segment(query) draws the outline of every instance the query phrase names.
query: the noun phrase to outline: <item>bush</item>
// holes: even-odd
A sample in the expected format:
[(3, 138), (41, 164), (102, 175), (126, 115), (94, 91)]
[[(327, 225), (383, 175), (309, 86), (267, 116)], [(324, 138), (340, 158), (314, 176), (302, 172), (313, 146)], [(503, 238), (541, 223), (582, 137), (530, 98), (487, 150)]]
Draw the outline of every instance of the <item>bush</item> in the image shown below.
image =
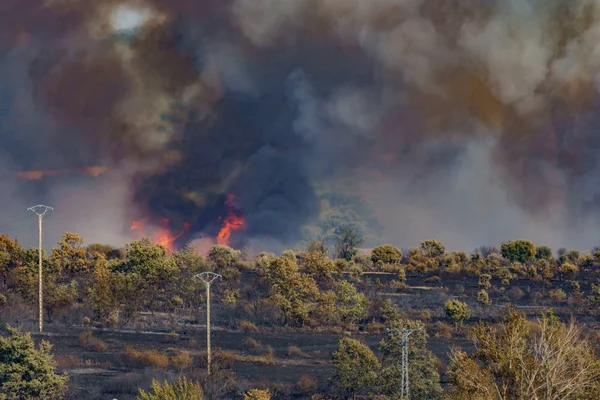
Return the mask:
[(391, 245), (383, 245), (376, 247), (372, 250), (371, 258), (372, 262), (376, 265), (380, 263), (385, 264), (399, 264), (402, 258), (402, 254), (400, 250), (395, 247)]
[(579, 270), (578, 266), (569, 262), (565, 262), (559, 266), (559, 270), (561, 274), (565, 276), (572, 277), (577, 274)]
[(122, 356), (125, 361), (131, 364), (135, 365), (139, 367), (146, 367), (156, 369), (167, 369), (169, 365), (169, 358), (165, 355), (161, 354), (155, 350), (146, 350), (138, 351), (130, 347), (126, 347), (123, 351)]
[(139, 394), (136, 400), (199, 400), (204, 398), (204, 393), (201, 386), (198, 382), (188, 381), (186, 377), (180, 378), (172, 384), (169, 384), (166, 379), (162, 385), (154, 379), (152, 381), (151, 389), (148, 393), (141, 389), (139, 390)]
[(441, 256), (445, 253), (445, 248), (441, 242), (437, 240), (427, 240), (421, 243), (420, 247), (424, 255), (428, 257), (435, 258)]
[(180, 353), (175, 356), (171, 357), (171, 362), (174, 367), (181, 373), (184, 370), (189, 369), (192, 365), (192, 361), (193, 361), (189, 353), (184, 351)]
[(268, 389), (262, 390), (256, 389), (255, 389), (248, 391), (244, 396), (244, 400), (270, 400), (271, 398), (271, 394), (269, 390)]
[(553, 289), (555, 290), (550, 290), (549, 294), (552, 299), (557, 302), (562, 302), (566, 297), (566, 293), (561, 289)]
[(79, 335), (79, 344), (88, 350), (92, 350), (98, 352), (105, 352), (107, 348), (107, 344), (100, 339), (96, 338), (92, 336), (92, 331), (87, 330)]
[(262, 343), (252, 338), (248, 338), (243, 341), (243, 344), (247, 350), (259, 350), (263, 348), (264, 347)]
[(513, 300), (516, 301), (520, 299), (524, 296), (524, 293), (520, 288), (516, 287), (512, 287), (508, 292), (509, 297)]
[(491, 286), (491, 279), (492, 279), (491, 275), (487, 274), (482, 274), (481, 276), (480, 274), (478, 285), (480, 289), (489, 289)]
[(477, 302), (481, 304), (483, 306), (489, 306), (491, 303), (488, 292), (484, 289), (482, 289), (478, 292), (477, 297)]
[(438, 276), (433, 276), (431, 277), (427, 278), (426, 277), (425, 282), (428, 283), (436, 285), (439, 285), (441, 282), (441, 278)]
[(535, 255), (535, 245), (531, 241), (523, 240), (516, 240), (502, 243), (501, 248), (501, 253), (504, 258), (512, 262), (516, 262), (525, 263), (533, 259)]
[(441, 337), (447, 340), (451, 339), (453, 334), (453, 330), (452, 326), (449, 325), (442, 322), (439, 322), (436, 324), (437, 332), (435, 335), (437, 337)]
[(470, 319), (470, 310), (467, 304), (456, 299), (446, 301), (444, 305), (446, 315), (450, 318), (456, 323), (461, 323), (466, 320)]
[(303, 376), (296, 382), (296, 387), (299, 393), (303, 395), (308, 395), (312, 394), (317, 391), (318, 383), (314, 378), (307, 376)]
[(301, 357), (305, 357), (306, 355), (300, 348), (294, 345), (290, 345), (288, 349), (288, 355), (291, 356)]
[(91, 323), (91, 321), (89, 317), (85, 317), (82, 319), (82, 323), (85, 327), (89, 327), (89, 326)]
[(259, 332), (259, 328), (254, 324), (251, 322), (243, 320), (243, 321), (240, 322), (240, 328), (243, 332), (248, 333), (255, 333)]

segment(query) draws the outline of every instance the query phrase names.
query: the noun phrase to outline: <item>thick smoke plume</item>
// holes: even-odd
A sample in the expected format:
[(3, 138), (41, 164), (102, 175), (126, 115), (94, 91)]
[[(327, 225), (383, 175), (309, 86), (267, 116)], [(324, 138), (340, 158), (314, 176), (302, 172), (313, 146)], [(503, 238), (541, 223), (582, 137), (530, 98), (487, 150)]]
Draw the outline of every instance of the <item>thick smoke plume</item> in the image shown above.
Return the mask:
[(406, 247), (435, 236), (451, 247), (472, 247), (523, 236), (553, 246), (594, 246), (600, 196), (600, 138), (597, 133), (600, 75), (600, 2), (593, 0), (156, 0), (122, 1), (8, 0), (0, 14), (0, 171), (3, 186), (0, 224), (26, 237), (32, 233), (13, 221), (27, 207), (43, 201), (57, 205), (55, 230), (77, 230), (89, 240), (120, 243), (130, 237), (130, 221), (143, 219), (158, 227), (167, 218), (174, 232), (192, 225), (178, 240), (184, 242), (201, 236), (216, 238), (231, 207), (244, 214), (244, 229), (232, 234), (233, 241), (289, 244), (306, 236), (306, 227), (315, 224), (322, 212), (324, 191), (359, 195), (374, 211), (381, 225), (378, 239)]

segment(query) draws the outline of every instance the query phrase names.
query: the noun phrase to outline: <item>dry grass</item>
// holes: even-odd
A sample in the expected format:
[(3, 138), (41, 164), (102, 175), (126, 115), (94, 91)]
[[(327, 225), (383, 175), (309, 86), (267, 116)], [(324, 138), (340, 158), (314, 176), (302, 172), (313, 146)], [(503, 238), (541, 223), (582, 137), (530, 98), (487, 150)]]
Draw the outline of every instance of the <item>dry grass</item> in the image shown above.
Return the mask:
[(255, 333), (259, 332), (259, 328), (254, 324), (248, 321), (243, 320), (243, 321), (240, 322), (240, 328), (243, 332), (248, 333)]
[(187, 369), (189, 369), (192, 365), (193, 361), (191, 357), (188, 352), (182, 352), (172, 357), (171, 358), (171, 362), (172, 364), (180, 373)]
[(437, 337), (441, 337), (448, 340), (452, 338), (453, 332), (453, 327), (445, 323), (439, 322), (436, 324), (437, 332), (435, 335)]
[(302, 376), (296, 384), (296, 388), (299, 393), (303, 395), (308, 395), (312, 394), (317, 391), (318, 386), (318, 382), (313, 378), (309, 376)]
[(105, 352), (108, 346), (105, 342), (100, 339), (93, 337), (92, 332), (90, 331), (85, 331), (80, 334), (78, 340), (79, 338), (79, 344), (85, 348), (92, 351), (101, 352)]
[(294, 345), (290, 345), (288, 349), (288, 354), (289, 356), (300, 357), (306, 357), (309, 356), (298, 347)]
[(73, 355), (56, 355), (54, 358), (56, 366), (59, 370), (70, 368), (78, 367), (99, 368), (111, 368), (112, 364), (109, 362), (95, 362), (89, 359), (82, 359), (77, 357)]
[(123, 351), (122, 356), (125, 361), (131, 364), (135, 365), (139, 367), (146, 367), (155, 369), (166, 370), (169, 366), (169, 358), (165, 355), (161, 354), (155, 350), (145, 350), (139, 351), (134, 349), (130, 347), (126, 347)]
[(260, 342), (252, 338), (248, 338), (243, 341), (243, 344), (247, 350), (260, 350), (264, 348), (264, 345)]

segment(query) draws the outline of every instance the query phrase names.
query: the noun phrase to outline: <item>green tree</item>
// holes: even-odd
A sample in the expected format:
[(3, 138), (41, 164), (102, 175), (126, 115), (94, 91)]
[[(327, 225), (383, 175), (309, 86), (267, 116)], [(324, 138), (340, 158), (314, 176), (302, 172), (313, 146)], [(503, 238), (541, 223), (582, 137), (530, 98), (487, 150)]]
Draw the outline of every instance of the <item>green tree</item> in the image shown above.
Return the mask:
[(371, 259), (374, 265), (383, 264), (399, 264), (402, 258), (402, 254), (400, 250), (395, 247), (391, 245), (383, 245), (374, 248), (371, 255)]
[(376, 384), (378, 370), (380, 369), (380, 362), (369, 347), (356, 340), (348, 338), (344, 338), (340, 340), (338, 349), (334, 352), (333, 357), (334, 373), (331, 379), (332, 384), (336, 387), (348, 393), (355, 399), (358, 391), (370, 389)]
[(364, 237), (358, 233), (358, 230), (353, 225), (344, 225), (337, 228), (335, 232), (336, 238), (335, 251), (336, 257), (350, 261), (358, 252), (357, 248), (364, 243)]
[(400, 319), (393, 324), (393, 328), (380, 343), (379, 350), (382, 354), (382, 369), (379, 374), (379, 386), (382, 393), (392, 398), (400, 398), (401, 390), (401, 357), (402, 353), (401, 336), (402, 329), (422, 329), (412, 333), (408, 342), (409, 373), (410, 389), (410, 398), (416, 400), (437, 399), (441, 398), (442, 390), (440, 384), (440, 378), (437, 368), (438, 361), (431, 351), (426, 349), (427, 335), (424, 324), (419, 321)]
[(529, 330), (529, 325), (523, 314), (509, 308), (505, 314), (503, 322), (497, 327), (482, 323), (477, 324), (473, 330), (475, 351), (472, 355), (462, 351), (453, 351), (448, 371), (451, 387), (448, 398), (453, 400), (476, 399), (496, 400), (513, 399), (518, 400), (541, 399), (587, 399), (600, 398), (600, 361), (595, 354), (594, 348), (582, 338), (581, 329), (572, 322), (566, 325), (545, 316), (536, 324), (534, 332)]
[(46, 284), (44, 300), (44, 306), (48, 318), (51, 323), (52, 317), (55, 312), (67, 310), (74, 305), (78, 295), (78, 286), (76, 281), (72, 281), (67, 284), (57, 284), (52, 281)]
[(152, 381), (150, 393), (139, 388), (139, 394), (135, 400), (204, 400), (204, 393), (201, 385), (197, 382), (191, 381), (184, 377), (179, 377), (173, 384), (169, 383), (165, 380), (163, 384), (154, 379)]
[(94, 313), (94, 320), (104, 321), (114, 311), (118, 310), (119, 306), (119, 294), (118, 277), (113, 273), (109, 263), (103, 254), (96, 253), (92, 262), (93, 268), (93, 274), (91, 280), (88, 285), (87, 292), (90, 305)]
[(327, 255), (329, 250), (328, 249), (323, 241), (319, 240), (312, 240), (307, 243), (305, 251), (307, 253), (312, 253), (319, 252), (324, 254)]
[(337, 310), (343, 323), (353, 323), (363, 318), (366, 314), (367, 308), (369, 301), (365, 295), (357, 291), (356, 287), (347, 281), (340, 281), (336, 286), (335, 292), (337, 297)]
[(60, 399), (64, 396), (67, 388), (68, 375), (55, 374), (55, 363), (50, 352), (52, 347), (47, 341), (42, 340), (37, 350), (29, 333), (23, 334), (7, 325), (8, 337), (0, 336), (0, 400), (32, 400), (45, 399), (49, 400)]
[(87, 257), (87, 252), (83, 244), (83, 239), (77, 234), (67, 232), (63, 236), (58, 244), (58, 248), (53, 249), (52, 252), (51, 257), (54, 263), (58, 266), (58, 270), (67, 274), (71, 277), (88, 271), (89, 267)]
[(228, 267), (232, 267), (241, 257), (241, 252), (230, 247), (225, 245), (213, 245), (209, 250), (207, 256), (207, 260), (215, 264), (220, 269)]
[(440, 241), (436, 240), (427, 240), (421, 243), (420, 247), (424, 255), (428, 257), (434, 258), (442, 256), (445, 252), (445, 247)]
[(470, 310), (467, 304), (456, 299), (452, 299), (445, 302), (444, 307), (446, 315), (450, 318), (457, 324), (462, 324), (466, 320), (470, 319)]
[(552, 250), (547, 246), (540, 246), (536, 248), (535, 257), (536, 259), (540, 259), (551, 260), (553, 256), (552, 254)]
[(531, 241), (525, 240), (516, 240), (502, 243), (501, 248), (501, 253), (504, 258), (509, 260), (512, 262), (516, 262), (525, 263), (533, 259), (535, 255), (535, 245)]
[(332, 273), (335, 268), (335, 263), (327, 257), (327, 254), (320, 252), (314, 252), (310, 253), (304, 253), (301, 258), (300, 263), (300, 267), (307, 273), (315, 277), (319, 281), (329, 281), (332, 277)]

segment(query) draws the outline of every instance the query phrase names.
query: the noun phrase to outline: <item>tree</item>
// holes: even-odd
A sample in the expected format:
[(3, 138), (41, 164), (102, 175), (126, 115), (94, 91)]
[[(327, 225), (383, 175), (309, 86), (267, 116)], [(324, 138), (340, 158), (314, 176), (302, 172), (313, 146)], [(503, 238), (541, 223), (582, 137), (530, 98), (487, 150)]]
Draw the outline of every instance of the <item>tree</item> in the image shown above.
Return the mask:
[(379, 374), (379, 386), (382, 393), (392, 398), (400, 398), (401, 390), (401, 363), (402, 347), (400, 342), (402, 329), (423, 329), (412, 333), (408, 342), (409, 375), (410, 387), (410, 398), (416, 400), (437, 399), (441, 397), (442, 391), (440, 384), (440, 378), (437, 368), (437, 360), (431, 351), (426, 349), (427, 335), (424, 324), (419, 321), (400, 319), (393, 324), (394, 329), (380, 342), (379, 350), (382, 354), (382, 363), (383, 367)]
[(420, 246), (422, 251), (425, 256), (429, 257), (434, 258), (442, 256), (445, 252), (445, 248), (441, 242), (437, 240), (427, 240), (422, 242)]
[(547, 246), (540, 246), (536, 248), (535, 257), (535, 258), (539, 260), (540, 259), (551, 260), (553, 256), (552, 255), (552, 250)]
[(512, 308), (508, 308), (499, 327), (495, 327), (481, 322), (473, 329), (475, 352), (471, 354), (457, 350), (453, 350), (449, 371), (451, 389), (448, 395), (448, 399), (485, 399), (496, 400), (513, 399), (517, 400), (540, 399), (587, 399), (600, 398), (600, 360), (596, 357), (593, 347), (581, 336), (581, 329), (573, 323), (563, 324), (545, 316), (537, 322), (533, 334), (529, 329), (525, 316)]
[(470, 310), (467, 304), (456, 299), (446, 301), (444, 305), (446, 315), (450, 318), (457, 324), (462, 324), (462, 322), (470, 318)]
[(512, 262), (516, 262), (525, 263), (533, 259), (535, 255), (535, 245), (531, 241), (525, 240), (516, 240), (502, 243), (501, 248), (501, 252), (502, 256)]
[(68, 375), (55, 374), (55, 363), (50, 352), (52, 347), (47, 341), (42, 340), (37, 350), (29, 333), (22, 334), (14, 328), (7, 325), (8, 337), (0, 336), (0, 399), (7, 400), (61, 399), (67, 390)]
[(78, 293), (77, 281), (72, 281), (68, 284), (57, 284), (51, 281), (47, 282), (45, 290), (46, 294), (44, 298), (44, 307), (49, 321), (52, 321), (52, 317), (55, 312), (69, 309), (76, 301)]
[(336, 308), (341, 318), (342, 322), (347, 323), (353, 323), (365, 316), (367, 310), (367, 306), (369, 302), (365, 295), (357, 291), (356, 287), (347, 281), (340, 281), (336, 286), (336, 291), (337, 301)]
[(207, 260), (213, 263), (219, 268), (231, 267), (236, 262), (241, 258), (241, 252), (230, 247), (225, 245), (213, 245), (209, 250), (207, 256)]
[(320, 252), (314, 252), (310, 253), (304, 253), (301, 258), (300, 265), (307, 273), (314, 276), (319, 281), (326, 281), (331, 279), (333, 270), (335, 269), (335, 264), (332, 260), (328, 258), (326, 253)]
[(112, 272), (108, 262), (103, 254), (96, 254), (93, 263), (93, 275), (88, 287), (87, 292), (91, 307), (94, 312), (94, 320), (104, 321), (111, 313), (119, 308), (119, 301), (118, 294), (119, 294), (117, 278)]
[(87, 252), (83, 245), (83, 239), (77, 234), (67, 232), (63, 236), (58, 244), (58, 248), (53, 249), (51, 257), (53, 261), (58, 267), (59, 271), (67, 273), (70, 277), (87, 272), (88, 268)]
[(364, 237), (358, 233), (358, 230), (353, 225), (344, 225), (337, 228), (335, 232), (336, 236), (335, 253), (337, 258), (346, 259), (344, 260), (350, 261), (358, 252), (357, 248), (364, 243)]
[(376, 383), (377, 373), (380, 367), (380, 363), (370, 348), (364, 344), (356, 340), (348, 338), (344, 338), (340, 340), (338, 349), (333, 353), (333, 364), (335, 369), (331, 381), (334, 386), (349, 393), (354, 398), (356, 398), (356, 393), (362, 390), (369, 389)]
[(139, 388), (139, 394), (135, 400), (200, 400), (204, 399), (204, 393), (201, 386), (198, 382), (190, 381), (185, 377), (181, 377), (171, 384), (166, 381), (162, 384), (153, 378), (150, 393)]
[(371, 255), (371, 259), (374, 265), (383, 264), (397, 264), (401, 262), (402, 256), (402, 252), (394, 246), (390, 245), (383, 245), (374, 248)]

